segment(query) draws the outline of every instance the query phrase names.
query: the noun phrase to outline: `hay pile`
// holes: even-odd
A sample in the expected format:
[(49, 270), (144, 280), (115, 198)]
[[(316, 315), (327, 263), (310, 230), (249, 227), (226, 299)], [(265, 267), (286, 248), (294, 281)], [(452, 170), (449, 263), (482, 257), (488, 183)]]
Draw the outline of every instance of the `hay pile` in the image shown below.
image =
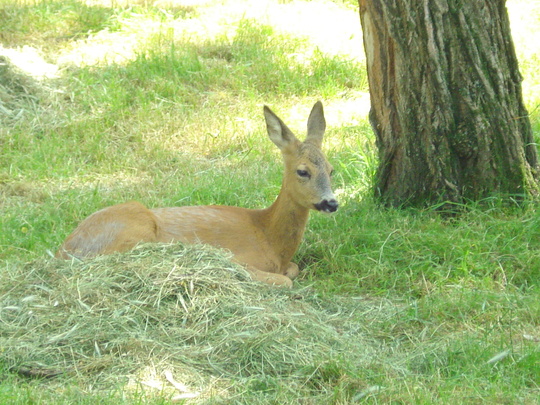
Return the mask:
[(6, 126), (21, 121), (24, 117), (27, 121), (44, 114), (56, 115), (59, 108), (52, 108), (53, 104), (58, 103), (58, 96), (62, 93), (59, 89), (51, 87), (51, 79), (56, 78), (56, 74), (47, 74), (53, 65), (47, 64), (34, 48), (24, 47), (20, 50), (16, 50), (3, 48), (0, 43), (0, 124)]
[(49, 259), (18, 266), (10, 265), (3, 269), (0, 290), (0, 349), (8, 368), (21, 375), (42, 377), (77, 378), (89, 386), (105, 389), (125, 383), (155, 387), (170, 386), (184, 395), (205, 397), (225, 394), (223, 390), (236, 390), (240, 384), (266, 384), (269, 380), (294, 392), (299, 389), (324, 390), (325, 381), (341, 378), (327, 375), (332, 364), (344, 362), (359, 367), (370, 360), (375, 344), (367, 338), (361, 318), (374, 309), (362, 301), (332, 302), (319, 298), (309, 289), (284, 290), (252, 282), (246, 271), (231, 262), (226, 254), (211, 247), (174, 245), (143, 245), (129, 253), (100, 257), (84, 262)]
[(37, 103), (41, 90), (35, 81), (26, 75), (11, 63), (10, 59), (4, 55), (0, 55), (0, 116), (1, 122), (8, 118), (15, 118), (23, 113), (28, 106)]

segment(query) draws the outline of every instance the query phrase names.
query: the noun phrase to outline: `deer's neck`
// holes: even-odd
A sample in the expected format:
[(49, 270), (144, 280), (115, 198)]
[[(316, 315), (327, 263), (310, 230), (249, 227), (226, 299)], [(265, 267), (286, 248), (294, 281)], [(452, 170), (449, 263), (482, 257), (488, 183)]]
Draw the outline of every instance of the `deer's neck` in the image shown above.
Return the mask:
[(309, 215), (309, 209), (303, 207), (296, 203), (286, 191), (286, 184), (284, 183), (280, 193), (274, 203), (268, 208), (262, 211), (266, 235), (269, 241), (280, 258), (282, 266), (286, 265), (290, 262), (298, 247), (302, 239)]

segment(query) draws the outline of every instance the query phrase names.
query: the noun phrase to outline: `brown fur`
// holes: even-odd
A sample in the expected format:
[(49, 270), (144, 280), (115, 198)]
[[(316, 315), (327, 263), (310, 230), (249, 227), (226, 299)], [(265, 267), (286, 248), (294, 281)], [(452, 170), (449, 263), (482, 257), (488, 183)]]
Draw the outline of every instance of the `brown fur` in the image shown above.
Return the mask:
[(298, 273), (298, 266), (291, 261), (301, 241), (311, 208), (329, 212), (337, 210), (337, 204), (330, 185), (330, 174), (332, 169), (320, 149), (325, 129), (325, 123), (322, 105), (319, 101), (314, 106), (308, 120), (308, 134), (304, 143), (300, 142), (280, 119), (266, 106), (264, 111), (269, 137), (280, 149), (284, 158), (285, 170), (281, 191), (274, 203), (268, 209), (256, 210), (225, 206), (195, 206), (149, 209), (138, 202), (130, 202), (109, 207), (90, 215), (67, 238), (57, 253), (58, 257), (67, 258), (71, 256), (86, 257), (130, 250), (137, 244), (143, 242), (164, 242), (181, 241), (187, 243), (204, 243), (230, 250), (233, 254), (235, 261), (245, 266), (255, 280), (277, 285), (291, 286)]

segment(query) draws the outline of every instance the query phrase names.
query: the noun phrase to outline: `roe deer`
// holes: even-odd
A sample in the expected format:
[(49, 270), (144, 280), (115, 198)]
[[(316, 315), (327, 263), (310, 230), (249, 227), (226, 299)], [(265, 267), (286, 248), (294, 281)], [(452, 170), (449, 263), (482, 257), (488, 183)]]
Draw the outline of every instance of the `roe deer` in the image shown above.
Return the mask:
[(269, 137), (282, 152), (285, 168), (281, 190), (276, 200), (269, 208), (257, 210), (226, 206), (192, 206), (150, 209), (138, 202), (130, 202), (105, 208), (89, 216), (67, 238), (57, 253), (57, 258), (86, 257), (130, 250), (139, 242), (166, 242), (179, 241), (187, 243), (204, 243), (230, 250), (236, 262), (245, 266), (254, 280), (276, 285), (291, 286), (299, 271), (297, 264), (290, 262), (301, 241), (308, 218), (310, 209), (326, 212), (335, 212), (339, 206), (331, 187), (330, 175), (333, 169), (320, 149), (326, 125), (321, 101), (314, 104), (308, 120), (306, 141), (301, 142), (274, 112), (265, 105), (264, 113)]

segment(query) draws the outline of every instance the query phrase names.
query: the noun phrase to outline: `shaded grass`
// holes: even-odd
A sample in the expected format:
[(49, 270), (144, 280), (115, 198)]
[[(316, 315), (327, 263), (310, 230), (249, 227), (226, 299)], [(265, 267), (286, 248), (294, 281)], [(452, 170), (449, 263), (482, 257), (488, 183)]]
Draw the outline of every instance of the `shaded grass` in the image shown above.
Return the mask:
[[(314, 273), (309, 273), (309, 278), (315, 281), (323, 274), (330, 276), (330, 281), (325, 278), (323, 282), (326, 288), (336, 287), (339, 292), (363, 290), (385, 294), (390, 290), (421, 297), (445, 285), (451, 284), (499, 290), (503, 290), (510, 285), (525, 289), (537, 288), (540, 277), (540, 265), (538, 225), (539, 217), (534, 205), (527, 209), (495, 209), (489, 212), (482, 208), (473, 208), (456, 219), (444, 220), (435, 212), (388, 210), (382, 211), (370, 202), (349, 204), (342, 209), (343, 216), (337, 217), (330, 228), (327, 220), (314, 217), (302, 248), (310, 251), (308, 258)], [(323, 247), (330, 238), (338, 241), (332, 250)], [(334, 227), (342, 231), (337, 236), (333, 231)], [(320, 263), (325, 263), (322, 270), (317, 269)], [(350, 220), (351, 216), (358, 219), (354, 222)]]

